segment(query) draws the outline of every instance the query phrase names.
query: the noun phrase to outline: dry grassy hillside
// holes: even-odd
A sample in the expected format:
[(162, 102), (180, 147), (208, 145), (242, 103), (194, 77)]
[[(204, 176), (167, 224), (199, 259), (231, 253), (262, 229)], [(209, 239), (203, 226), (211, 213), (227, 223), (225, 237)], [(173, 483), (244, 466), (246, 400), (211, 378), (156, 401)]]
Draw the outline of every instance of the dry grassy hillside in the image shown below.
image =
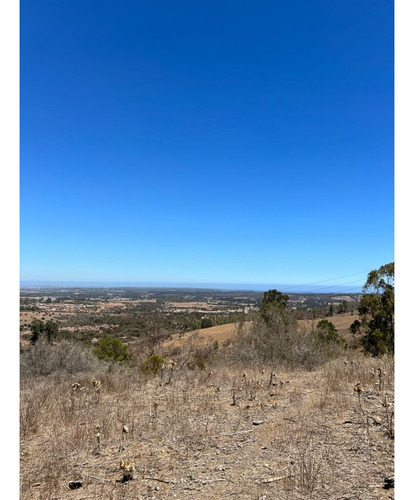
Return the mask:
[[(206, 344), (210, 342), (218, 342), (220, 346), (225, 342), (233, 339), (237, 331), (237, 323), (231, 323), (193, 331), (187, 332), (184, 334), (176, 334), (172, 335), (172, 339), (164, 343), (163, 347), (168, 349), (169, 348), (179, 347), (196, 333), (200, 343)], [(343, 336), (348, 340), (352, 337), (349, 331), (350, 325), (354, 322), (357, 317), (356, 315), (349, 313), (326, 318), (334, 324), (339, 334)], [(300, 327), (308, 328), (317, 324), (320, 318), (313, 320), (299, 320), (298, 323)]]
[[(384, 479), (393, 476), (394, 451), (393, 430), (393, 367), (390, 360), (378, 360), (354, 354), (352, 359), (339, 359), (314, 372), (286, 372), (276, 369), (276, 380), (271, 379), (270, 367), (244, 370), (240, 368), (218, 367), (212, 371), (177, 370), (167, 376), (146, 377), (133, 370), (89, 373), (80, 376), (66, 375), (22, 379), (21, 394), (21, 499), (89, 500), (188, 499), (338, 499), (383, 500), (393, 498), (393, 489), (384, 489)], [(353, 389), (359, 381), (364, 391), (359, 393)], [(98, 378), (101, 384), (91, 384), (92, 376)]]
[(206, 344), (210, 342), (217, 342), (221, 344), (226, 341), (230, 340), (236, 335), (237, 327), (237, 323), (228, 323), (230, 324), (225, 324), (188, 332), (181, 334), (176, 334), (172, 335), (172, 339), (167, 341), (162, 346), (167, 349), (181, 346), (184, 343), (196, 334), (200, 344)]

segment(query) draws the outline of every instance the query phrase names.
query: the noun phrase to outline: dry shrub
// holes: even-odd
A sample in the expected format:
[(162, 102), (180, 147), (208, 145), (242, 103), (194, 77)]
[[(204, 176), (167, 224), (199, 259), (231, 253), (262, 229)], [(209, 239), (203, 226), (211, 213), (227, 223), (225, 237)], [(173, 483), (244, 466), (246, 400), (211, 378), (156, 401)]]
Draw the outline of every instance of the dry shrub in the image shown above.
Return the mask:
[(191, 366), (193, 365), (201, 370), (205, 370), (208, 365), (211, 364), (218, 350), (218, 346), (217, 342), (213, 342), (208, 345), (199, 347), (195, 349), (190, 359), (189, 364)]
[(364, 386), (375, 385), (378, 378), (376, 370), (379, 366), (384, 374), (381, 389), (386, 390), (393, 390), (394, 386), (394, 358), (387, 355), (375, 358), (370, 356), (363, 357), (357, 353), (348, 351), (345, 356), (327, 363), (323, 373), (323, 379), (328, 391), (333, 392), (340, 391), (345, 383), (354, 384), (359, 382)]
[(299, 369), (312, 370), (329, 360), (343, 354), (344, 350), (343, 346), (335, 342), (323, 341), (313, 330), (299, 329), (293, 313), (286, 308), (275, 307), (267, 309), (264, 313), (259, 315), (249, 324), (240, 324), (231, 357), (233, 360), (251, 364), (264, 363), (272, 365), (282, 365), (291, 370)]
[(42, 341), (37, 342), (35, 345), (30, 346), (21, 353), (20, 362), (20, 373), (22, 378), (37, 376), (46, 376), (55, 373), (68, 373), (91, 372), (101, 370), (103, 366), (92, 353), (90, 349), (80, 344), (64, 340), (56, 344), (52, 344)]

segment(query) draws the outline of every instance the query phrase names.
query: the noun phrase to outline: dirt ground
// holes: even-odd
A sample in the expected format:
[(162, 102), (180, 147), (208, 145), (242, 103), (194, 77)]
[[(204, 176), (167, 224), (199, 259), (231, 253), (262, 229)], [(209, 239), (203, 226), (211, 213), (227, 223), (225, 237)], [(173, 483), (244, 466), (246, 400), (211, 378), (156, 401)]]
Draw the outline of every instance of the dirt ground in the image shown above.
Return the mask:
[[(271, 369), (214, 368), (212, 372), (183, 370), (147, 378), (130, 371), (98, 374), (102, 387), (97, 392), (88, 374), (81, 377), (63, 376), (23, 380), (21, 390), (21, 499), (46, 500), (142, 500), (225, 499), (268, 500), (272, 499), (381, 500), (394, 498), (393, 489), (385, 489), (384, 479), (392, 477), (394, 472), (393, 407), (393, 368), (389, 361), (381, 360), (382, 378), (378, 384), (378, 360), (356, 355), (353, 359), (338, 360), (315, 372), (276, 372), (276, 379), (271, 378)], [(130, 475), (120, 467), (122, 461), (131, 463)], [(353, 389), (359, 381), (365, 389), (359, 393)], [(76, 381), (81, 385), (75, 391), (72, 386)]]

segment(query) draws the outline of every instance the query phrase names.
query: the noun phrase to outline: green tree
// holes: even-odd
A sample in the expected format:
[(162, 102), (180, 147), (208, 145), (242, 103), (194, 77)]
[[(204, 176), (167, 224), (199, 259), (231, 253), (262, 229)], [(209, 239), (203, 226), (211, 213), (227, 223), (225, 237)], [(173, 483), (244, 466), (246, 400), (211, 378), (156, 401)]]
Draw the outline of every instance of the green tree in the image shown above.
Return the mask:
[(129, 358), (129, 347), (125, 344), (122, 343), (120, 339), (116, 338), (104, 337), (98, 341), (98, 343), (94, 350), (94, 354), (100, 359), (106, 361), (111, 361), (125, 363)]
[(261, 311), (265, 310), (268, 306), (287, 307), (287, 303), (289, 299), (288, 295), (282, 293), (275, 289), (271, 289), (265, 292), (261, 301), (260, 306)]
[(363, 293), (358, 310), (360, 317), (359, 324), (356, 320), (351, 326), (351, 331), (362, 333), (362, 343), (366, 352), (376, 356), (383, 354), (394, 352), (394, 261), (370, 272), (363, 288)]
[(30, 326), (31, 336), (30, 340), (32, 344), (36, 344), (36, 343), (39, 339), (41, 334), (44, 332), (45, 326), (44, 322), (43, 321), (38, 319), (34, 319), (31, 323)]
[(44, 332), (46, 333), (47, 341), (50, 343), (57, 338), (59, 328), (57, 323), (51, 320), (49, 320), (45, 323), (44, 328)]
[(346, 313), (348, 310), (348, 303), (347, 301), (343, 301), (339, 304), (338, 308), (338, 312), (339, 314)]
[(317, 335), (319, 340), (323, 342), (340, 344), (345, 345), (345, 340), (338, 334), (336, 329), (333, 323), (325, 319), (318, 322), (317, 327)]
[(201, 323), (200, 325), (202, 329), (204, 328), (208, 328), (213, 326), (213, 322), (211, 318), (202, 318)]

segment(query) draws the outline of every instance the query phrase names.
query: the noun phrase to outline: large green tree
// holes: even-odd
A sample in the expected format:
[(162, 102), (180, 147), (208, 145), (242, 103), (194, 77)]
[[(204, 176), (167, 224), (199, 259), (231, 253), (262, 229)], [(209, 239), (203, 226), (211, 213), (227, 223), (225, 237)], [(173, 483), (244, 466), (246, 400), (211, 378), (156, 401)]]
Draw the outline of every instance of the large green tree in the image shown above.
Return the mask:
[(363, 288), (363, 292), (358, 310), (361, 319), (355, 321), (351, 326), (352, 333), (361, 333), (363, 346), (366, 352), (376, 356), (388, 353), (393, 354), (394, 348), (394, 261), (370, 272)]
[(261, 301), (260, 306), (261, 311), (265, 310), (269, 306), (286, 307), (288, 302), (289, 296), (280, 292), (275, 289), (271, 289), (265, 292)]

